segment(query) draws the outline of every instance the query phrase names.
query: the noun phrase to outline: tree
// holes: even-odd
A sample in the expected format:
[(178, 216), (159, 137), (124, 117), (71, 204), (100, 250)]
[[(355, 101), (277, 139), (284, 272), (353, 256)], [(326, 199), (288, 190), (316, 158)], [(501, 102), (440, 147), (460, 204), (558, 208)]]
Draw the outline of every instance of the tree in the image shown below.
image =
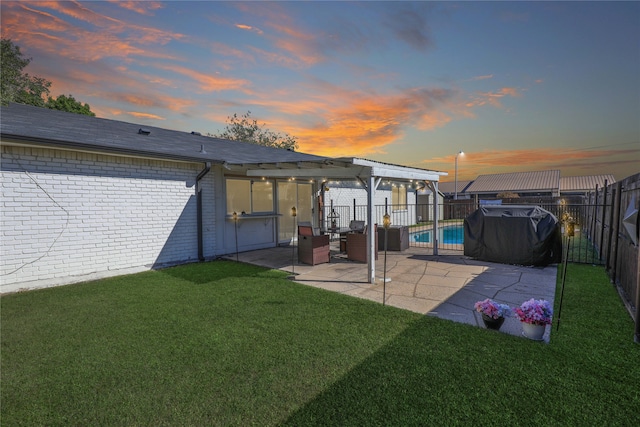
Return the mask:
[(75, 100), (72, 95), (61, 95), (55, 99), (49, 97), (45, 100), (50, 91), (51, 82), (41, 77), (31, 76), (22, 70), (31, 62), (32, 58), (24, 58), (20, 48), (9, 39), (1, 38), (0, 84), (0, 104), (5, 105), (13, 102), (81, 114), (95, 116), (88, 104), (83, 104)]
[(520, 197), (518, 193), (511, 192), (507, 191), (497, 194), (496, 198), (499, 199), (516, 199)]
[(207, 134), (210, 136), (225, 139), (247, 142), (270, 147), (294, 150), (299, 148), (295, 137), (288, 134), (283, 134), (266, 129), (264, 129), (264, 123), (261, 127), (256, 120), (250, 117), (251, 112), (249, 110), (245, 115), (238, 117), (236, 113), (231, 117), (227, 118), (227, 125), (222, 133), (216, 134)]
[(90, 109), (89, 104), (83, 104), (75, 99), (72, 95), (64, 96), (66, 95), (61, 95), (54, 99), (50, 96), (45, 104), (46, 108), (57, 110), (70, 112), (80, 114), (91, 116), (96, 116)]
[(11, 40), (2, 38), (1, 43), (0, 80), (0, 97), (2, 105), (8, 105), (9, 102), (14, 102), (44, 107), (44, 96), (48, 95), (51, 82), (41, 77), (31, 76), (22, 70), (31, 62), (31, 58), (24, 58), (19, 46), (15, 45)]

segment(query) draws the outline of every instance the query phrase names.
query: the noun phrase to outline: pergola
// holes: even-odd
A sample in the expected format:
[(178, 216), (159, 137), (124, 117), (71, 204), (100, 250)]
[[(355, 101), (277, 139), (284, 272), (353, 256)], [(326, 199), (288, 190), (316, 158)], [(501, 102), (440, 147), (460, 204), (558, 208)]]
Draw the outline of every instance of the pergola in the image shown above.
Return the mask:
[[(367, 193), (367, 224), (374, 224), (374, 204), (376, 190), (383, 179), (397, 181), (423, 181), (433, 194), (437, 196), (439, 178), (447, 173), (379, 162), (358, 158), (340, 158), (330, 159), (326, 158), (312, 161), (297, 162), (263, 163), (236, 165), (246, 170), (246, 175), (252, 177), (260, 177), (267, 176), (277, 178), (311, 179), (315, 182), (320, 182), (324, 179), (343, 180), (357, 180), (361, 182)], [(375, 283), (375, 235), (370, 232), (367, 236), (368, 279), (370, 283)], [(433, 213), (433, 235), (438, 236), (438, 198), (434, 196)], [(433, 246), (433, 254), (438, 255), (438, 241), (436, 237)]]

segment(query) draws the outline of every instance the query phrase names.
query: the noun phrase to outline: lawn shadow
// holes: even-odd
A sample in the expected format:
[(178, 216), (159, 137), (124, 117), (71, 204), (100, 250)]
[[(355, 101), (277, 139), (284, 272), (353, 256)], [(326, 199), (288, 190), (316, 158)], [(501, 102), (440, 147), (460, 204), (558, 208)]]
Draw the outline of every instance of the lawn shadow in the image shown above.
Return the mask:
[[(514, 337), (479, 330), (467, 325), (426, 316), (414, 323), (388, 343), (348, 372), (343, 377), (291, 415), (282, 425), (289, 426), (314, 425), (408, 425), (475, 424), (479, 418), (484, 416), (495, 421), (499, 419), (495, 414), (501, 413), (507, 418), (513, 415), (510, 409), (505, 409), (505, 397), (514, 392), (506, 379), (498, 388), (495, 383), (487, 383), (486, 377), (507, 369), (510, 362), (494, 358), (494, 348), (504, 348), (522, 341)], [(478, 350), (469, 343), (478, 343), (477, 334), (485, 334), (486, 345)], [(478, 368), (483, 365), (483, 358), (488, 362), (486, 371)], [(483, 399), (479, 406), (474, 399)], [(544, 411), (544, 407), (531, 409)]]
[(188, 281), (195, 284), (203, 284), (234, 277), (236, 278), (247, 277), (282, 278), (287, 277), (287, 273), (275, 270), (270, 270), (263, 267), (248, 264), (225, 260), (216, 260), (199, 263), (194, 263), (161, 269), (157, 271), (173, 277)]

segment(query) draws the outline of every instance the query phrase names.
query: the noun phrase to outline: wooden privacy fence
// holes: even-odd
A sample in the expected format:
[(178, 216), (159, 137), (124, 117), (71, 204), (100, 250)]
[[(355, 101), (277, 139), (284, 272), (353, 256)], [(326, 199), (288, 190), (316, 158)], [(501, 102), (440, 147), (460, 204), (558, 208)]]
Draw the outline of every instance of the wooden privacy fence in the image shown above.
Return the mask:
[(635, 341), (640, 343), (640, 293), (639, 284), (640, 280), (639, 255), (639, 229), (638, 210), (640, 206), (640, 173), (616, 183), (599, 188), (587, 195), (587, 202), (594, 207), (588, 212), (586, 228), (599, 254), (604, 263), (611, 280), (616, 286), (626, 307), (635, 321)]

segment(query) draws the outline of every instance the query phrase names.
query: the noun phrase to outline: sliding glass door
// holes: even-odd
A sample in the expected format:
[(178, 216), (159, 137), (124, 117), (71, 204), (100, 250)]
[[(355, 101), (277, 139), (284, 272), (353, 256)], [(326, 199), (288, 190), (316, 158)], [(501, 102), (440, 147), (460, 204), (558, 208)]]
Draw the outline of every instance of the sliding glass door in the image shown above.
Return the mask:
[[(287, 243), (291, 241), (292, 237), (296, 235), (296, 224), (301, 221), (312, 221), (313, 201), (313, 191), (311, 183), (301, 183), (294, 181), (277, 181), (277, 211), (281, 216), (278, 217), (278, 239), (279, 243)], [(291, 208), (295, 206), (298, 214), (295, 220), (291, 215)]]

